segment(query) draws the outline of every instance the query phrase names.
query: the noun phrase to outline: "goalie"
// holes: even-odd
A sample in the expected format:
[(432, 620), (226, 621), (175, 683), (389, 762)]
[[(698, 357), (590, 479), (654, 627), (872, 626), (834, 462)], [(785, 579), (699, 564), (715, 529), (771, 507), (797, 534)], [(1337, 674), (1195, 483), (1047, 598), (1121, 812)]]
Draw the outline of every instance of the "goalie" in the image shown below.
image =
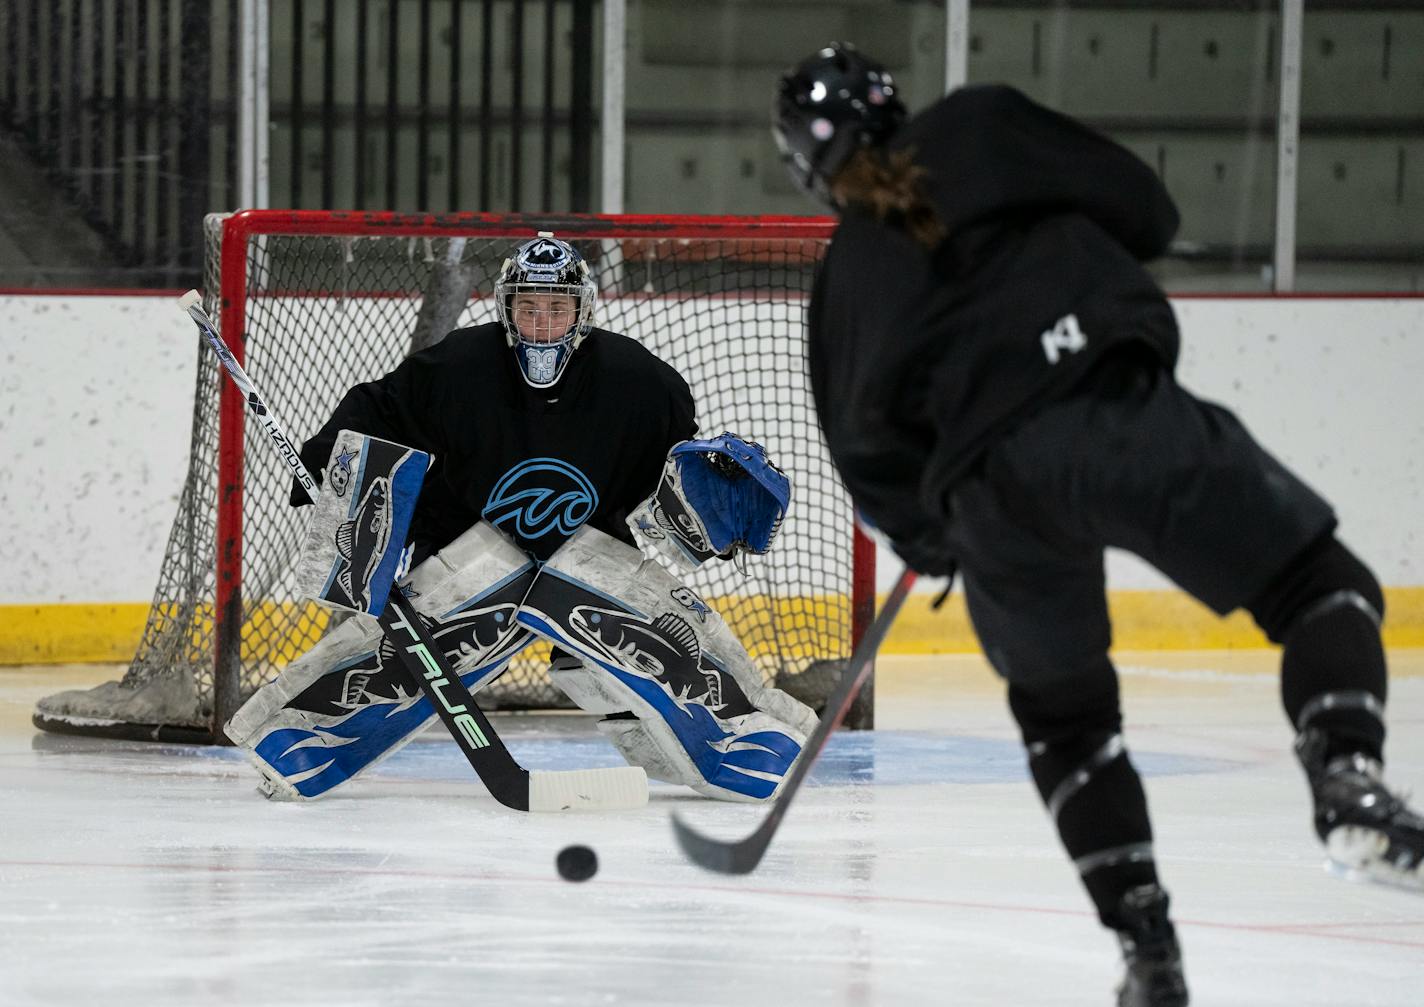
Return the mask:
[[(301, 453), (306, 466), (337, 496), (361, 481), (363, 458), (351, 431), (425, 451), (434, 458), (410, 522), (411, 573), (401, 586), (472, 693), (495, 679), (519, 651), (539, 638), (554, 644), (550, 679), (584, 710), (603, 715), (597, 727), (626, 759), (652, 776), (721, 799), (755, 801), (773, 797), (817, 720), (809, 708), (765, 683), (734, 634), (697, 594), (634, 545), (633, 529), (685, 571), (718, 557), (732, 560), (769, 549), (789, 501), (790, 483), (758, 445), (731, 434), (697, 441), (692, 394), (679, 374), (632, 339), (592, 325), (597, 291), (585, 261), (572, 246), (543, 231), (505, 261), (493, 291), (500, 321), (457, 330), (378, 380), (354, 386)], [(359, 614), (337, 627), (247, 702), (225, 728), (232, 740), (248, 750), (270, 796), (319, 797), (400, 748), (435, 714), (430, 704), (404, 679), (374, 619)], [(358, 521), (340, 529), (312, 529), (341, 543)]]

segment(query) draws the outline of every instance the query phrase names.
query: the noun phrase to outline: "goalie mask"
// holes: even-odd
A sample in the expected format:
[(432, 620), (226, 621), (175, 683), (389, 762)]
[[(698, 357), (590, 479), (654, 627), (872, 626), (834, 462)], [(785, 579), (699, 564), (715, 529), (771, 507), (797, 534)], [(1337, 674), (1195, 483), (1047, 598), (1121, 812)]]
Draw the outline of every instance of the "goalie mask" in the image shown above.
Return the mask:
[(882, 144), (902, 124), (907, 111), (898, 96), (890, 73), (880, 64), (860, 54), (849, 43), (833, 43), (782, 75), (772, 110), (772, 132), (785, 164), (796, 183), (826, 204), (835, 206), (828, 184), (859, 148)]
[(502, 265), (494, 290), (499, 316), (526, 382), (534, 388), (547, 388), (558, 382), (572, 354), (585, 337), (590, 326), (597, 291), (584, 258), (569, 244), (554, 237), (551, 232), (539, 232), (537, 237), (521, 245)]

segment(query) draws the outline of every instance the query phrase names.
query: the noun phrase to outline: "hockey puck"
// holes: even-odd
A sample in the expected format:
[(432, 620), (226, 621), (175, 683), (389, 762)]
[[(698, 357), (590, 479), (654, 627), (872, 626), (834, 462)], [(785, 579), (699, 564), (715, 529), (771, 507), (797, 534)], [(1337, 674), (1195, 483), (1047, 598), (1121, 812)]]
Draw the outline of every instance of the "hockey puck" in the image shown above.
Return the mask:
[(591, 848), (581, 845), (571, 845), (561, 850), (556, 857), (556, 865), (558, 872), (563, 879), (574, 882), (581, 882), (592, 878), (597, 871), (597, 856)]

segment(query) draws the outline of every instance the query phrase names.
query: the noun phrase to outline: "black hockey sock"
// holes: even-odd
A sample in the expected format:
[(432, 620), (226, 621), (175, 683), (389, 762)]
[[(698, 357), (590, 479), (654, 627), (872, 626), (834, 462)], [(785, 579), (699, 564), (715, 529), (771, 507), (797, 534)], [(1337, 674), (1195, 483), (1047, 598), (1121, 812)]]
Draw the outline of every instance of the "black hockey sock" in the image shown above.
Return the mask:
[(1101, 868), (1082, 876), (1082, 881), (1104, 926), (1114, 930), (1123, 930), (1127, 925), (1120, 912), (1123, 896), (1128, 892), (1145, 885), (1160, 885), (1154, 859), (1137, 862), (1125, 862)]
[(1330, 737), (1326, 759), (1356, 751), (1380, 761), (1385, 731), (1381, 715), (1387, 691), (1386, 663), (1379, 628), (1385, 602), (1378, 584), (1368, 569), (1333, 536), (1326, 537), (1299, 555), (1249, 608), (1272, 641), (1283, 644), (1281, 687), (1284, 709), (1298, 732), (1310, 728), (1322, 730)]
[(1141, 780), (1128, 758), (1120, 735), (1121, 717), (1116, 674), (1105, 652), (1077, 664), (1078, 673), (1045, 682), (1011, 683), (1008, 700), (1030, 754), (1030, 769), (1036, 786), (1104, 924), (1119, 930), (1118, 907), (1125, 892), (1137, 886), (1157, 882), (1147, 804)]
[(1157, 883), (1151, 829), (1144, 790), (1123, 746), (1120, 733), (1098, 732), (1072, 741), (1030, 745), (1030, 768), (1036, 785), (1104, 925), (1119, 930), (1123, 924), (1116, 914), (1124, 893), (1137, 886)]

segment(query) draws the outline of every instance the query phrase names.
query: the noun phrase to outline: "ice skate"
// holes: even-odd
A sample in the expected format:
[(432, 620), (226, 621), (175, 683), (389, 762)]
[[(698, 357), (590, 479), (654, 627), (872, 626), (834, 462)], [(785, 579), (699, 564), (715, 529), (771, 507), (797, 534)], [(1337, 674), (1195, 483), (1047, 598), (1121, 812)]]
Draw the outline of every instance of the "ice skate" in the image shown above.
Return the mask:
[(1168, 916), (1169, 895), (1157, 885), (1143, 885), (1128, 891), (1120, 902), (1119, 915), (1124, 925), (1118, 932), (1126, 967), (1124, 979), (1118, 990), (1117, 1007), (1185, 1007), (1189, 1002), (1182, 966), (1180, 949), (1173, 926)]
[(1351, 880), (1370, 880), (1424, 891), (1424, 818), (1407, 806), (1404, 798), (1391, 792), (1382, 781), (1380, 763), (1359, 753), (1340, 754), (1326, 762), (1328, 738), (1324, 732), (1307, 730), (1298, 737), (1296, 751), (1309, 777), (1314, 803), (1314, 825), (1327, 850), (1327, 869)]

